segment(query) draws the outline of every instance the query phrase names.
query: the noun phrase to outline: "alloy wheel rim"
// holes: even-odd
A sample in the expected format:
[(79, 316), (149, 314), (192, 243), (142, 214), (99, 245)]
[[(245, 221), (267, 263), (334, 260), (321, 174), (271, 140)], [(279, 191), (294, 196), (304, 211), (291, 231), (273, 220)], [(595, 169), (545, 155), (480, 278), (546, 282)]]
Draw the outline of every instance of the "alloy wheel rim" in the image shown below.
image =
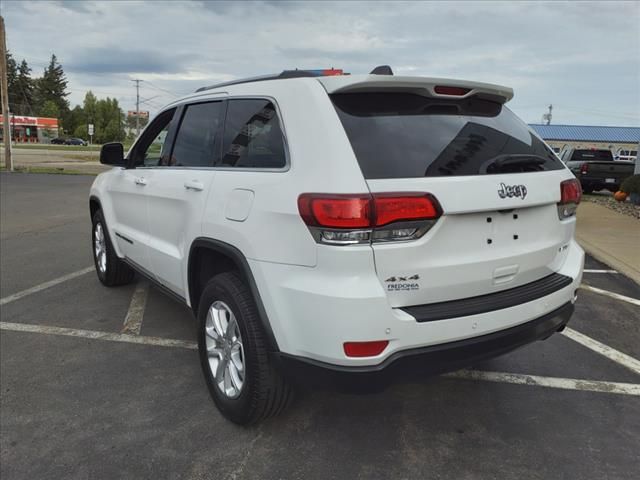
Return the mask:
[(96, 261), (98, 268), (101, 273), (105, 273), (106, 271), (107, 258), (106, 245), (104, 230), (101, 223), (97, 223), (94, 230), (94, 250)]
[(215, 301), (209, 308), (205, 324), (205, 341), (209, 368), (216, 384), (220, 391), (227, 397), (231, 399), (237, 398), (241, 394), (245, 379), (245, 366), (243, 345), (240, 330), (235, 315), (228, 305), (221, 301)]

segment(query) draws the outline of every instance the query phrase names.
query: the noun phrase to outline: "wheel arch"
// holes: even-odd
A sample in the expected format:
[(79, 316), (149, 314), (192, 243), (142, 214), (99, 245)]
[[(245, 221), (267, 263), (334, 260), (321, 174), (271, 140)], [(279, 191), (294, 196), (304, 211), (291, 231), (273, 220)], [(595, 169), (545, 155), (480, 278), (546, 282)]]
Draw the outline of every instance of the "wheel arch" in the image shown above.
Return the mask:
[(90, 215), (92, 220), (97, 211), (102, 209), (102, 206), (100, 201), (95, 195), (91, 195), (89, 201)]
[(187, 276), (189, 299), (194, 315), (198, 316), (198, 307), (200, 296), (206, 281), (214, 275), (228, 271), (235, 270), (239, 272), (247, 282), (257, 307), (259, 317), (269, 344), (269, 350), (279, 352), (278, 346), (252, 272), (244, 254), (236, 247), (221, 241), (204, 237), (198, 237), (192, 242), (189, 252)]

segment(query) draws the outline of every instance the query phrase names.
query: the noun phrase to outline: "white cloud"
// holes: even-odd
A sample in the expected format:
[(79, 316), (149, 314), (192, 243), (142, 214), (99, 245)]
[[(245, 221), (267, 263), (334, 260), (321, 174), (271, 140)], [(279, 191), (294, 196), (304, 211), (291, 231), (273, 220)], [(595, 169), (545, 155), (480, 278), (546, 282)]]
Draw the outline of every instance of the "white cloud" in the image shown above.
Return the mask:
[(53, 52), (57, 54), (69, 78), (72, 103), (79, 103), (88, 89), (118, 97), (125, 109), (132, 108), (135, 93), (131, 78), (142, 78), (141, 93), (146, 98), (158, 95), (149, 104), (152, 109), (175, 98), (170, 92), (183, 94), (202, 86), (243, 76), (252, 76), (293, 68), (342, 68), (353, 73), (366, 73), (379, 64), (390, 64), (397, 73), (460, 78), (499, 83), (514, 87), (516, 94), (511, 107), (528, 122), (538, 121), (549, 103), (554, 103), (554, 120), (558, 123), (640, 125), (640, 3), (630, 2), (275, 2), (19, 2), (3, 0), (1, 9), (7, 23), (9, 48), (18, 59), (25, 58), (39, 74)]

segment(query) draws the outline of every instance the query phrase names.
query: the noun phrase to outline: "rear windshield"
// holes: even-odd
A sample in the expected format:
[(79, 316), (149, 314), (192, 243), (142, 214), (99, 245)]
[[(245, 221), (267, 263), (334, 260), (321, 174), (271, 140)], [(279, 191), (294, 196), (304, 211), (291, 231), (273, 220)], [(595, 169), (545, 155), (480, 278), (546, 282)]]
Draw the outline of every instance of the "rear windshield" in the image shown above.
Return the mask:
[(465, 100), (447, 100), (430, 98), (408, 93), (376, 93), (333, 94), (331, 98), (346, 132), (365, 178), (370, 179), (479, 175), (557, 170), (565, 168), (553, 152), (519, 119), (507, 108), (498, 103), (473, 97)]
[(572, 155), (571, 160), (589, 161), (612, 161), (614, 160), (612, 152), (608, 150), (575, 150)]

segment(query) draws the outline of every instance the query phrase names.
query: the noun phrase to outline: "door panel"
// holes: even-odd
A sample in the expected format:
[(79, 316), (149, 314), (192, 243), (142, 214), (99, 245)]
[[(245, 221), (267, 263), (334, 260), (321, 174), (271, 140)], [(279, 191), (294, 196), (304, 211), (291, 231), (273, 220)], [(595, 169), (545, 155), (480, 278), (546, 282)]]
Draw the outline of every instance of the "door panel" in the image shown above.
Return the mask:
[(211, 169), (219, 155), (220, 126), (223, 112), (223, 102), (215, 101), (187, 105), (178, 113), (181, 117), (170, 154), (163, 158), (157, 167), (145, 169), (149, 172), (149, 181), (147, 190), (147, 200), (150, 236), (149, 243), (149, 255), (157, 280), (181, 296), (186, 297), (187, 274), (186, 265), (191, 241), (201, 233), (202, 217), (210, 186), (216, 173)]
[(114, 218), (109, 226), (115, 238), (113, 239), (117, 244), (119, 251), (127, 258), (146, 270), (150, 270), (150, 264), (147, 249), (149, 239), (147, 207), (144, 180), (144, 172), (133, 169), (122, 169), (116, 173), (109, 185), (109, 194), (112, 200)]
[(148, 193), (148, 212), (150, 223), (149, 253), (152, 266), (158, 280), (176, 293), (185, 296), (186, 277), (187, 273), (185, 268), (190, 246), (191, 240), (199, 236), (201, 231), (202, 214), (204, 210), (209, 189), (215, 174), (213, 170), (158, 168), (151, 171)]
[(153, 170), (144, 167), (144, 165), (158, 165), (163, 157), (168, 157), (167, 147), (171, 144), (172, 120), (177, 109), (173, 108), (159, 114), (144, 131), (132, 149), (128, 158), (129, 168), (118, 171), (110, 185), (109, 189), (112, 200), (115, 220), (112, 227), (114, 231), (115, 241), (123, 255), (150, 276), (154, 275), (149, 252), (149, 221), (147, 192)]

